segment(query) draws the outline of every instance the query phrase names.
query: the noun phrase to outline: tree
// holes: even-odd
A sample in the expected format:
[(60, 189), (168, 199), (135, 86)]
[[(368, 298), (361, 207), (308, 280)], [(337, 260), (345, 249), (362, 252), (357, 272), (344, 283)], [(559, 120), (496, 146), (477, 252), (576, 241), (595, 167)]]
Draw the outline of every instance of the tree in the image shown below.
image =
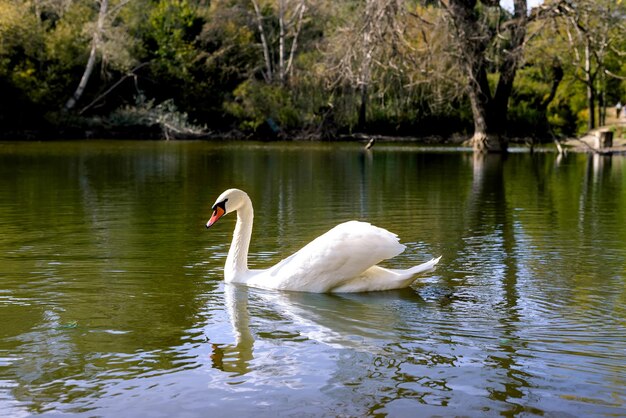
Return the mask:
[(269, 36), (267, 26), (258, 0), (251, 0), (254, 10), (264, 58), (265, 68), (263, 72), (263, 77), (267, 83), (278, 82), (283, 86), (286, 82), (288, 76), (293, 69), (294, 56), (298, 47), (298, 39), (301, 32), (307, 4), (305, 0), (278, 0), (277, 8), (278, 28), (277, 50), (278, 59), (274, 60), (275, 55), (272, 43), (272, 37)]
[[(508, 104), (511, 94), (516, 73), (522, 54), (528, 21), (526, 0), (514, 0), (514, 10), (512, 16), (502, 10), (497, 0), (441, 0), (449, 18), (449, 22), (453, 35), (454, 56), (467, 77), (467, 88), (474, 120), (474, 132), (471, 143), (476, 152), (507, 152), (508, 142), (505, 136)], [(496, 73), (498, 77), (494, 93), (492, 92), (488, 76), (490, 72)]]
[(385, 80), (384, 72), (397, 76), (402, 73), (405, 61), (409, 54), (405, 53), (408, 44), (404, 36), (406, 25), (406, 8), (401, 0), (365, 0), (362, 6), (350, 11), (344, 23), (337, 28), (327, 43), (326, 55), (329, 69), (328, 76), (331, 80), (331, 86), (347, 84), (357, 91), (359, 99), (357, 130), (365, 130), (370, 95), (372, 86), (378, 84), (379, 89)]
[(86, 25), (86, 29), (91, 33), (91, 38), (90, 53), (81, 78), (76, 89), (65, 105), (65, 110), (72, 110), (76, 104), (81, 98), (84, 92), (88, 82), (95, 68), (97, 59), (99, 54), (103, 63), (112, 61), (124, 67), (131, 65), (134, 61), (128, 52), (128, 44), (130, 38), (123, 28), (121, 31), (113, 24), (122, 8), (131, 0), (123, 0), (109, 9), (109, 0), (98, 0), (99, 9), (96, 21)]
[[(619, 67), (611, 71), (609, 65), (612, 56), (620, 58), (626, 55), (626, 51), (620, 50), (626, 31), (624, 20), (626, 13), (624, 6), (614, 0), (572, 0), (559, 3), (557, 8), (560, 13), (554, 16), (561, 22), (558, 26), (558, 34), (565, 42), (568, 47), (562, 50), (565, 54), (564, 58), (573, 68), (573, 75), (585, 85), (588, 113), (587, 128), (590, 130), (596, 127), (596, 109), (598, 102), (602, 106), (606, 106), (605, 94), (607, 77), (625, 78), (615, 73), (621, 71)], [(604, 112), (600, 111), (600, 123), (604, 124)]]

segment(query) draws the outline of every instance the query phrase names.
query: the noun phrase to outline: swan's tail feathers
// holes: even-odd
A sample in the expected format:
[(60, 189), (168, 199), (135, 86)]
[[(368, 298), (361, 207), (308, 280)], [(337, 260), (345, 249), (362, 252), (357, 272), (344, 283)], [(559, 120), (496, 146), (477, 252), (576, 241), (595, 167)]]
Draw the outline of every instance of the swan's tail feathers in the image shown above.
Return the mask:
[(408, 273), (412, 276), (427, 271), (432, 270), (435, 266), (440, 260), (441, 256), (432, 259), (429, 261), (421, 264), (417, 266), (415, 266), (406, 270), (406, 273)]
[(416, 279), (416, 275), (433, 269), (436, 264), (440, 261), (441, 257), (438, 257), (417, 266), (407, 269), (388, 269), (375, 265), (371, 267), (351, 281), (348, 281), (334, 288), (330, 289), (330, 292), (343, 293), (383, 290), (391, 290), (409, 287)]

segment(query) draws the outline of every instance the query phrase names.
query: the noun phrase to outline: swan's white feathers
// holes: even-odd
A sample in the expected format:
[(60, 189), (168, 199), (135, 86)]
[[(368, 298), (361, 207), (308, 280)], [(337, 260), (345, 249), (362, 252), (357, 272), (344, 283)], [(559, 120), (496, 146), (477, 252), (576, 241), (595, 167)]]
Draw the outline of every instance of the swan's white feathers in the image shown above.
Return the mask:
[(285, 259), (256, 277), (251, 284), (261, 287), (289, 290), (305, 290), (313, 292), (328, 292), (359, 276), (372, 266), (383, 260), (396, 256), (404, 250), (405, 246), (399, 243), (397, 235), (368, 223), (355, 221), (350, 221), (338, 225), (324, 234), (315, 239), (293, 255)]
[(432, 270), (442, 257), (440, 256), (422, 264), (405, 270), (399, 269), (388, 269), (375, 265), (366, 270), (364, 273), (350, 280), (339, 286), (332, 289), (332, 292), (341, 293), (376, 291), (399, 289), (410, 286), (415, 280), (415, 276), (420, 273)]
[[(237, 221), (224, 269), (225, 281), (240, 283), (262, 288), (312, 292), (359, 292), (396, 289), (410, 286), (417, 274), (431, 269), (438, 263), (439, 258), (405, 270), (386, 269), (376, 265), (383, 260), (394, 257), (404, 251), (405, 246), (399, 243), (397, 235), (365, 222), (351, 221), (340, 224), (312, 241), (297, 252), (267, 270), (250, 270), (246, 264), (252, 229), (253, 215), (252, 203), (246, 193), (237, 189), (228, 189), (216, 201), (216, 206), (220, 206), (225, 213), (237, 211)], [(216, 211), (206, 226), (210, 227), (224, 214)]]

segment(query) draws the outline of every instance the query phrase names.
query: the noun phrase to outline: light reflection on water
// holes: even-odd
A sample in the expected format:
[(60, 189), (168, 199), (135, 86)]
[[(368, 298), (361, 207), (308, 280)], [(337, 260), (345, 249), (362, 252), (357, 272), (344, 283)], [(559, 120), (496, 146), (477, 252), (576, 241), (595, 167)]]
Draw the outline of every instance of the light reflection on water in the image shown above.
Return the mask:
[[(465, 153), (382, 146), (367, 154), (353, 145), (265, 145), (186, 143), (96, 143), (0, 145), (0, 342), (0, 416), (73, 413), (89, 416), (203, 416), (218, 410), (225, 416), (259, 415), (396, 416), (533, 414), (553, 416), (626, 415), (626, 302), (625, 271), (626, 211), (624, 159), (571, 155), (559, 161), (553, 154), (476, 157)], [(442, 254), (441, 266), (410, 289), (373, 294), (323, 295), (265, 291), (224, 284), (220, 275), (235, 220), (229, 217), (208, 232), (203, 229), (211, 202), (225, 187), (244, 187), (254, 199), (256, 217), (250, 265), (261, 267), (277, 261), (338, 222), (354, 218), (368, 221), (398, 233), (408, 250), (388, 265), (403, 268)]]

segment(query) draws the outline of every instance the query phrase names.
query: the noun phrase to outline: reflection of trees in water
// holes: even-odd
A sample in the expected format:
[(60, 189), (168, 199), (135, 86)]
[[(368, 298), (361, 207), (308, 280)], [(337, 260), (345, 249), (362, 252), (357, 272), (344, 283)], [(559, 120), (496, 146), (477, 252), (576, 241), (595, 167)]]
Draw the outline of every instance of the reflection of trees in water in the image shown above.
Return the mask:
[[(302, 148), (271, 146), (239, 152), (228, 152), (215, 162), (216, 183), (225, 188), (236, 186), (248, 192), (255, 208), (255, 226), (253, 232), (251, 254), (254, 262), (257, 254), (274, 262), (300, 248), (303, 244), (341, 222), (352, 219), (364, 220), (397, 232), (394, 227), (406, 228), (406, 221), (417, 224), (412, 236), (402, 236), (403, 240), (425, 240), (429, 237), (420, 236), (418, 227), (422, 215), (418, 209), (431, 194), (436, 198), (447, 190), (436, 190), (439, 183), (451, 184), (458, 175), (458, 170), (453, 163), (444, 163), (446, 156), (439, 155), (429, 156), (409, 150), (398, 152), (383, 150), (370, 151), (340, 146), (330, 147), (324, 144)], [(448, 164), (452, 175), (440, 176), (441, 164)], [(275, 254), (258, 253), (258, 249), (275, 248)]]
[[(16, 417), (23, 412), (40, 413), (51, 409), (66, 412), (84, 412), (89, 410), (91, 405), (104, 396), (113, 396), (116, 392), (116, 387), (128, 381), (172, 373), (197, 366), (197, 359), (186, 352), (185, 341), (195, 338), (185, 330), (193, 328), (191, 322), (186, 326), (169, 326), (167, 322), (159, 320), (166, 312), (155, 313), (152, 323), (142, 316), (151, 314), (142, 309), (151, 308), (158, 311), (159, 302), (151, 301), (136, 308), (141, 310), (133, 314), (129, 307), (119, 312), (109, 312), (110, 316), (98, 322), (98, 310), (103, 316), (108, 313), (99, 309), (97, 303), (76, 305), (70, 302), (72, 295), (71, 291), (66, 295), (59, 293), (48, 294), (57, 298), (56, 302), (45, 307), (33, 306), (27, 308), (36, 311), (29, 329), (12, 338), (3, 340), (2, 353), (7, 349), (12, 353), (2, 371), (2, 379), (7, 384), (6, 391), (0, 391), (0, 398), (14, 399)], [(80, 308), (97, 310), (89, 312)], [(180, 318), (168, 318), (180, 322)], [(134, 315), (130, 319), (123, 315)], [(138, 320), (141, 325), (131, 323)]]
[(185, 330), (192, 327), (194, 314), (207, 302), (197, 295), (201, 289), (196, 281), (187, 279), (185, 265), (194, 267), (194, 252), (188, 236), (202, 230), (200, 221), (193, 233), (186, 210), (200, 214), (199, 182), (183, 184), (191, 159), (199, 159), (191, 152), (176, 152), (172, 147), (164, 154), (161, 143), (144, 143), (140, 145), (72, 143), (68, 144), (47, 144), (40, 151), (34, 143), (22, 154), (21, 148), (12, 156), (2, 155), (2, 166), (9, 162), (21, 175), (2, 180), (0, 200), (7, 184), (13, 189), (12, 198), (22, 210), (18, 242), (24, 242), (24, 236), (32, 236), (32, 245), (28, 251), (13, 258), (9, 268), (3, 263), (3, 270), (16, 284), (8, 289), (29, 302), (10, 309), (9, 315), (15, 314), (15, 324), (5, 326), (1, 348), (20, 355), (4, 370), (16, 387), (10, 390), (16, 400), (35, 411), (47, 408), (50, 403), (81, 409), (116, 381), (136, 378), (149, 372), (166, 373), (185, 367), (189, 362), (176, 348), (189, 337)]
[(485, 265), (480, 278), (489, 287), (480, 287), (481, 291), (491, 289), (490, 301), (483, 307), (493, 311), (494, 329), (500, 342), (498, 351), (486, 357), (486, 366), (494, 368), (498, 374), (505, 373), (507, 378), (487, 389), (492, 399), (504, 401), (510, 406), (512, 414), (521, 406), (512, 400), (524, 398), (532, 376), (520, 370), (521, 366), (518, 350), (526, 348), (526, 344), (521, 342), (519, 334), (520, 312), (520, 297), (518, 289), (519, 269), (517, 234), (513, 208), (507, 199), (506, 182), (504, 167), (507, 162), (505, 155), (493, 155), (473, 154), (474, 171), (471, 194), (466, 205), (467, 210), (466, 231), (477, 236), (476, 245), (470, 251), (478, 252), (478, 257)]
[[(473, 155), (474, 174), (471, 194), (467, 201), (464, 225), (466, 246), (459, 249), (460, 264), (468, 263), (472, 268), (459, 268), (460, 271), (471, 271), (471, 276), (465, 276), (464, 284), (469, 287), (454, 289), (453, 300), (460, 294), (471, 292), (480, 307), (492, 311), (493, 331), (500, 341), (496, 349), (490, 349), (484, 364), (503, 378), (488, 388), (491, 399), (506, 402), (508, 413), (541, 412), (528, 403), (528, 395), (534, 382), (542, 379), (530, 371), (528, 354), (536, 342), (531, 336), (543, 341), (550, 340), (551, 350), (564, 350), (554, 333), (570, 334), (585, 341), (588, 337), (571, 328), (573, 323), (586, 323), (591, 312), (603, 310), (597, 297), (588, 298), (590, 294), (602, 295), (602, 282), (618, 273), (612, 260), (599, 266), (596, 258), (603, 258), (605, 249), (595, 248), (593, 241), (598, 234), (613, 234), (605, 217), (614, 218), (620, 207), (618, 200), (605, 195), (610, 189), (607, 184), (613, 175), (610, 161), (589, 155), (586, 170), (566, 159), (556, 163), (551, 155), (536, 155), (527, 157), (532, 165), (532, 171), (520, 166), (522, 159), (505, 159), (497, 155)], [(608, 296), (603, 302), (614, 305)]]

